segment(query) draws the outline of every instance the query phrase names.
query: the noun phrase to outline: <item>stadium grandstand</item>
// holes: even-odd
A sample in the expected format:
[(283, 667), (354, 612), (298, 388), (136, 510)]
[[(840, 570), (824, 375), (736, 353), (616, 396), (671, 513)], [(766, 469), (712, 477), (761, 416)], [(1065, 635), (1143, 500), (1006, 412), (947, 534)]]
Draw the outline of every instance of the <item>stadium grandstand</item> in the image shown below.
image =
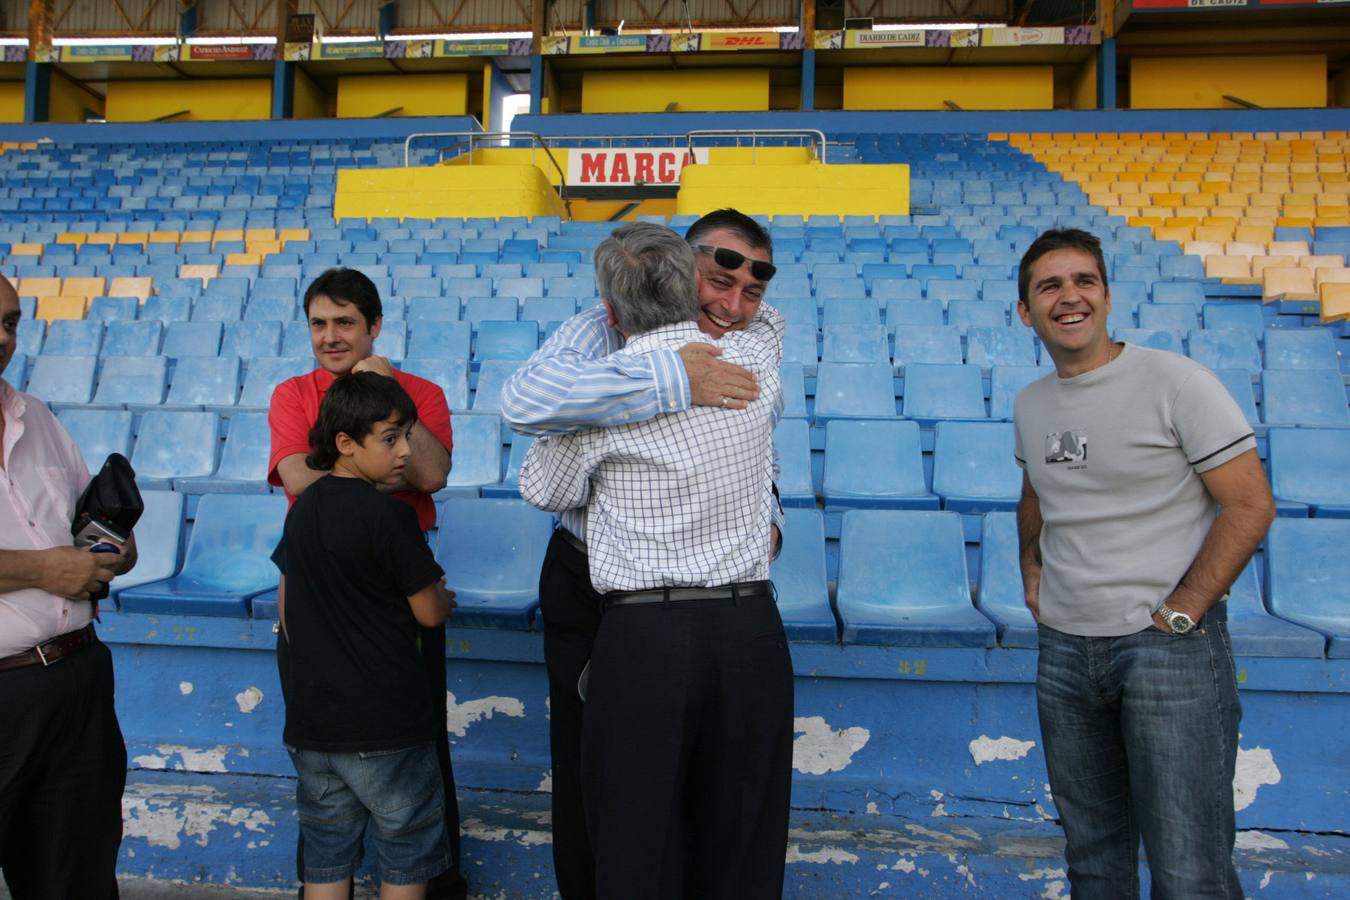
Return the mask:
[(272, 389), (315, 366), (301, 300), (308, 283), (333, 265), (360, 269), (378, 285), (385, 312), (375, 352), (442, 387), (453, 415), (454, 459), (431, 543), (460, 604), (448, 628), (449, 721), (472, 895), (553, 897), (548, 818), (551, 777), (537, 574), (554, 522), (520, 499), (516, 481), (530, 438), (513, 435), (500, 416), (501, 385), (565, 319), (597, 302), (592, 250), (620, 221), (656, 221), (680, 232), (709, 209), (735, 206), (769, 228), (777, 271), (766, 298), (786, 317), (783, 415), (775, 430), (786, 543), (772, 570), (797, 676), (788, 896), (1068, 897), (1069, 886), (1035, 710), (1037, 627), (1023, 604), (1015, 514), (1022, 476), (1013, 458), (1012, 398), (1054, 365), (1016, 312), (1018, 260), (1042, 230), (1074, 226), (1100, 236), (1108, 263), (1115, 338), (1186, 354), (1215, 371), (1249, 418), (1280, 514), (1227, 602), (1243, 708), (1236, 780), (1237, 864), (1248, 897), (1350, 897), (1350, 0), (753, 0), (652, 3), (641, 0), (119, 0), (0, 0), (0, 272), (15, 285), (24, 314), (5, 380), (49, 405), (95, 471), (112, 451), (130, 458), (145, 499), (138, 567), (114, 581), (97, 631), (112, 649), (129, 765), (119, 872), (130, 877), (293, 890), (297, 819), (275, 658), (277, 568), (270, 562), (288, 503), (267, 481)]

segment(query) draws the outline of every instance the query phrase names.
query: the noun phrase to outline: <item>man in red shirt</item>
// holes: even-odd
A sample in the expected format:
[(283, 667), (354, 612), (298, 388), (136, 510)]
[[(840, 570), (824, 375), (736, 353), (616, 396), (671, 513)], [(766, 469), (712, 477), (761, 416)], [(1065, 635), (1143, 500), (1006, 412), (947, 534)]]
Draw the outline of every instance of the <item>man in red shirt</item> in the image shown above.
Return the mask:
[[(435, 526), (436, 510), (431, 494), (444, 487), (451, 466), (452, 434), (449, 409), (442, 390), (434, 383), (394, 369), (387, 358), (373, 354), (373, 345), (382, 327), (382, 306), (376, 286), (360, 271), (338, 267), (324, 272), (307, 289), (303, 302), (318, 369), (286, 380), (275, 388), (269, 412), (271, 439), (268, 482), (283, 487), (291, 502), (326, 472), (309, 469), (304, 460), (310, 449), (309, 433), (317, 419), (320, 402), (335, 379), (350, 373), (367, 371), (394, 378), (412, 397), (419, 417), (408, 439), (412, 450), (400, 483), (380, 487), (415, 508), (423, 532)], [(447, 736), (443, 734), (437, 744), (447, 802), (447, 826), (451, 839), (453, 868), (428, 884), (428, 898), (464, 897), (466, 889), (459, 867), (459, 821)], [(444, 628), (422, 629), (422, 651), (434, 697), (446, 697)]]

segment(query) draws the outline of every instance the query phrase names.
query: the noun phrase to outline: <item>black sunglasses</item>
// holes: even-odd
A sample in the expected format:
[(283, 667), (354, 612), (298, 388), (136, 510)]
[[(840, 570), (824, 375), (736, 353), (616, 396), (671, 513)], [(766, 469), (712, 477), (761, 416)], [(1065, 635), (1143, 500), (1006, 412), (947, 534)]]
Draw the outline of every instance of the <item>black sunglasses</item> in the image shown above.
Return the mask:
[(737, 251), (726, 248), (708, 244), (697, 243), (691, 245), (696, 252), (711, 253), (715, 262), (721, 267), (730, 271), (737, 270), (748, 261), (750, 265), (750, 270), (753, 277), (758, 280), (767, 282), (773, 278), (777, 270), (773, 264), (765, 261), (750, 259)]

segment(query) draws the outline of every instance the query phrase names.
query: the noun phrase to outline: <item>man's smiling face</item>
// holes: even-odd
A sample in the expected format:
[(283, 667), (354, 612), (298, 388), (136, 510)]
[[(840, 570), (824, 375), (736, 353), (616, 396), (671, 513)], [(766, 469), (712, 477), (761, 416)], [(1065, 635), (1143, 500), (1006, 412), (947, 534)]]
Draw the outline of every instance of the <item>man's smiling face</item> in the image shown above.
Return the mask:
[[(712, 252), (698, 252), (695, 256), (698, 269), (699, 328), (713, 338), (720, 338), (731, 331), (744, 329), (754, 317), (763, 298), (768, 283), (754, 277), (747, 262), (734, 270), (725, 269), (716, 262)], [(752, 247), (730, 229), (717, 229), (699, 237), (696, 243), (733, 250), (750, 260), (773, 262), (769, 251)]]

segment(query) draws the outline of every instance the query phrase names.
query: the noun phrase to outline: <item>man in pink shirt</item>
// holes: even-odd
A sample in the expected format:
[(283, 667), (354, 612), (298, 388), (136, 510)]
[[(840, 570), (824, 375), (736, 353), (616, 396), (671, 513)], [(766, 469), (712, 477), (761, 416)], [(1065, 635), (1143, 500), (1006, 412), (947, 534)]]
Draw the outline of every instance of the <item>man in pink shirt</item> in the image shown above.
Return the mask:
[[(5, 723), (0, 729), (0, 869), (15, 900), (30, 898), (116, 898), (115, 866), (122, 833), (121, 800), (126, 774), (126, 751), (114, 707), (112, 657), (94, 631), (91, 595), (137, 561), (134, 537), (116, 553), (94, 553), (74, 547), (70, 528), (77, 500), (90, 478), (78, 448), (42, 402), (0, 380), (0, 708)], [(0, 276), (0, 374), (13, 356), (21, 312), (15, 288)]]

